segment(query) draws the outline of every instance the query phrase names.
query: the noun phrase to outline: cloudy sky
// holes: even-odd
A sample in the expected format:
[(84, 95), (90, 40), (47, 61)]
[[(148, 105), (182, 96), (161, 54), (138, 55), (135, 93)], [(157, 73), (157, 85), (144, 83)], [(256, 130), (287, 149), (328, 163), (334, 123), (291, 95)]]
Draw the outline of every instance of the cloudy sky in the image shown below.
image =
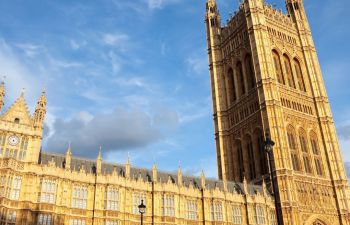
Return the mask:
[[(31, 112), (42, 89), (46, 87), (48, 99), (48, 112), (45, 132), (44, 151), (65, 152), (68, 142), (72, 143), (73, 154), (94, 159), (101, 144), (104, 159), (113, 162), (124, 163), (129, 152), (133, 165), (150, 168), (153, 162), (157, 162), (159, 169), (171, 171), (176, 169), (179, 163), (187, 173), (198, 174), (201, 169), (205, 169), (207, 176), (216, 177), (216, 166), (211, 103), (204, 20), (205, 0), (59, 0), (51, 1), (1, 0), (0, 5), (0, 75), (6, 75), (7, 95), (5, 109), (19, 96), (20, 89), (25, 88), (27, 101)], [(320, 2), (305, 0), (307, 10), (314, 36), (344, 154), (345, 161), (350, 161), (350, 107), (349, 103), (350, 91), (348, 87), (350, 66), (349, 53), (350, 19), (347, 15), (347, 10), (350, 6), (350, 0), (324, 0)], [(237, 7), (238, 0), (219, 0), (219, 6), (224, 22), (230, 12), (234, 12)], [(282, 0), (274, 0), (277, 6), (283, 8), (284, 4)]]

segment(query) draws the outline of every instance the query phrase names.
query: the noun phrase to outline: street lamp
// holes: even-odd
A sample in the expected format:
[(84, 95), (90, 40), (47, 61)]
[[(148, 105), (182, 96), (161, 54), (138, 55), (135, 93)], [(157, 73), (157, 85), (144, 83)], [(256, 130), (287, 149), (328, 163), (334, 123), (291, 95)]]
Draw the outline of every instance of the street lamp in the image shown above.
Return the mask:
[(141, 225), (143, 225), (143, 214), (144, 214), (146, 210), (146, 206), (144, 205), (143, 200), (141, 200), (141, 204), (138, 206), (139, 212), (141, 215)]
[(275, 208), (276, 212), (277, 220), (278, 225), (283, 225), (283, 220), (280, 209), (281, 209), (280, 205), (280, 199), (277, 184), (277, 179), (274, 160), (273, 152), (273, 148), (275, 144), (275, 142), (271, 139), (269, 135), (266, 135), (266, 139), (264, 143), (264, 147), (266, 152), (268, 155), (269, 160), (268, 167), (269, 165), (270, 179), (272, 184), (274, 200), (275, 200)]

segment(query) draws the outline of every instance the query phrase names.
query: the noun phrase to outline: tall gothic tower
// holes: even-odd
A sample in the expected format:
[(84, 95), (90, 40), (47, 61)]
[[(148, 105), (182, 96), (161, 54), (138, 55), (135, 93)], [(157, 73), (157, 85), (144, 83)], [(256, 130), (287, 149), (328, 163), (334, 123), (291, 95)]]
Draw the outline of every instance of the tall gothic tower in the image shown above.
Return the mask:
[(262, 141), (268, 133), (276, 144), (273, 151), (278, 187), (283, 224), (294, 225), (336, 225), (350, 224), (349, 213), (349, 188), (328, 99), (311, 33), (302, 0), (286, 0), (287, 14), (266, 4), (263, 0), (244, 0), (234, 15), (230, 17), (226, 25), (222, 26), (216, 0), (207, 0), (206, 9), (206, 23), (213, 105), (218, 167), (219, 178), (224, 180), (241, 181), (245, 178), (250, 182), (261, 183), (263, 178), (269, 180), (267, 159)]

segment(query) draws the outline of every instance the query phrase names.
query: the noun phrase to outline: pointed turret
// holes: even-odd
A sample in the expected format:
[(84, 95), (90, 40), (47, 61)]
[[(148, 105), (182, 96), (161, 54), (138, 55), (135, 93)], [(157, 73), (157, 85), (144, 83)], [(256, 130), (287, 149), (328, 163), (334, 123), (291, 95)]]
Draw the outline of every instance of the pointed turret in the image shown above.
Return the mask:
[(178, 176), (177, 174), (178, 178), (178, 185), (181, 186), (183, 185), (183, 176), (181, 167), (179, 164), (178, 171)]
[(45, 90), (44, 90), (38, 100), (34, 115), (34, 126), (37, 127), (42, 128), (43, 126), (46, 113), (46, 105), (47, 103), (46, 98), (46, 94)]
[(71, 169), (71, 159), (72, 153), (71, 148), (71, 144), (69, 143), (66, 153), (65, 160), (65, 168), (67, 169)]
[(201, 174), (200, 178), (201, 176), (201, 183), (202, 189), (205, 189), (206, 184), (206, 180), (205, 175), (203, 170), (202, 170)]
[(157, 182), (158, 178), (157, 177), (157, 168), (156, 163), (154, 163), (152, 169), (152, 176), (153, 182)]
[(101, 174), (102, 170), (102, 148), (101, 145), (99, 151), (98, 156), (96, 162), (96, 172), (97, 174)]
[(130, 178), (131, 168), (130, 158), (128, 154), (128, 158), (125, 166), (125, 176), (126, 178)]
[(1, 112), (4, 105), (5, 97), (5, 85), (4, 81), (2, 81), (0, 87), (0, 112)]

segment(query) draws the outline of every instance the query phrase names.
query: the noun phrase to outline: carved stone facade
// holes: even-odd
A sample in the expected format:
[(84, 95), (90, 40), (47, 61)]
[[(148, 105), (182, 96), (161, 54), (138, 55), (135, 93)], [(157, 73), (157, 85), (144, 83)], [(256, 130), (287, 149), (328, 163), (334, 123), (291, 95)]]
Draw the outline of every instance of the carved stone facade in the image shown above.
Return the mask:
[[(246, 180), (240, 183), (206, 179), (203, 173), (200, 177), (193, 177), (183, 176), (181, 169), (175, 174), (158, 171), (156, 165), (150, 170), (131, 167), (129, 160), (123, 165), (104, 163), (100, 151), (96, 160), (83, 159), (72, 156), (72, 151), (69, 146), (65, 155), (41, 152), (41, 143), (43, 131), (43, 123), (46, 112), (46, 98), (44, 93), (40, 96), (33, 117), (28, 111), (24, 97), (23, 92), (18, 100), (0, 116), (0, 225), (136, 225), (140, 224), (140, 216), (138, 207), (142, 199), (147, 207), (144, 219), (144, 224), (175, 225), (200, 225), (253, 224), (257, 221), (261, 224), (276, 224), (275, 208), (273, 199), (268, 192), (265, 184), (258, 186), (248, 184)], [(0, 105), (4, 104), (5, 88), (3, 83), (0, 88)]]
[(323, 224), (327, 225), (350, 224), (349, 211), (349, 188), (332, 116), (314, 44), (302, 0), (286, 0), (287, 13), (275, 9), (261, 0), (243, 0), (234, 16), (229, 17), (226, 25), (222, 26), (216, 0), (207, 0), (206, 24), (213, 103), (219, 179), (240, 182), (244, 179), (259, 184), (264, 179), (269, 180), (268, 163), (263, 142), (268, 134), (276, 143), (274, 150), (275, 172), (276, 172), (283, 224), (296, 225)]

